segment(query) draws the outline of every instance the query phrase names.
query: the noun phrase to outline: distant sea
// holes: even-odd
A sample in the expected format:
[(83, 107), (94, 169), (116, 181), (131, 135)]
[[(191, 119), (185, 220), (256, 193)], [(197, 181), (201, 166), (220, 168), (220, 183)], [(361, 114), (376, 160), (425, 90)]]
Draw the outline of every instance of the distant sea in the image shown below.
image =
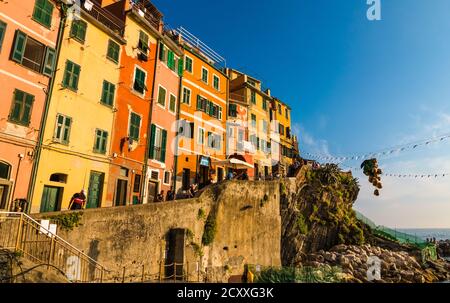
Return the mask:
[(450, 239), (450, 228), (446, 229), (416, 229), (412, 228), (410, 229), (397, 229), (397, 230), (411, 235), (415, 235), (425, 240), (428, 238), (436, 238), (436, 241)]

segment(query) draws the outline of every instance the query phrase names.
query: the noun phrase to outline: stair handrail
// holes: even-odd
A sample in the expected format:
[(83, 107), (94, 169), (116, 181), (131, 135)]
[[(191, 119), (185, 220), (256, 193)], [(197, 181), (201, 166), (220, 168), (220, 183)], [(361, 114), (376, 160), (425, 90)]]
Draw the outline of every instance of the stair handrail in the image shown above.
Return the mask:
[(56, 234), (47, 229), (47, 228), (37, 221), (28, 215), (22, 212), (16, 212), (0, 211), (0, 214), (14, 215), (18, 215), (24, 217), (30, 221), (38, 225), (44, 232), (46, 236), (51, 238), (52, 237), (62, 242), (67, 245), (78, 253), (82, 255), (87, 258), (87, 259), (100, 267), (104, 270), (107, 271), (106, 267), (105, 267), (101, 264), (82, 251), (71, 244)]

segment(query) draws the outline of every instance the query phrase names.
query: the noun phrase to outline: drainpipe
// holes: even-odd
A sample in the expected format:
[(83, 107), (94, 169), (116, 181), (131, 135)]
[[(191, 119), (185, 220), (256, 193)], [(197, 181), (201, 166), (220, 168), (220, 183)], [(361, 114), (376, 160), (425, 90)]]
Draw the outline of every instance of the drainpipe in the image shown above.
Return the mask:
[(147, 137), (146, 149), (145, 150), (143, 169), (143, 180), (141, 180), (140, 197), (142, 200), (142, 204), (144, 204), (143, 198), (144, 196), (145, 186), (147, 183), (147, 176), (148, 174), (147, 163), (149, 159), (149, 151), (151, 136), (151, 124), (152, 118), (153, 100), (156, 78), (157, 64), (159, 56), (159, 51), (161, 39), (157, 39), (156, 54), (155, 59), (153, 79), (152, 84), (152, 88), (150, 100), (150, 108), (148, 116)]
[(60, 6), (60, 20), (56, 44), (56, 59), (54, 67), (53, 75), (49, 80), (49, 84), (46, 96), (45, 104), (44, 109), (41, 120), (41, 125), (39, 134), (38, 139), (38, 143), (36, 147), (35, 156), (35, 161), (34, 161), (30, 178), (30, 184), (27, 195), (28, 205), (26, 212), (28, 213), (31, 209), (32, 199), (36, 183), (36, 177), (39, 165), (41, 152), (49, 108), (51, 98), (53, 89), (55, 82), (55, 76), (58, 66), (61, 49), (62, 42), (67, 19), (67, 6), (59, 0)]
[[(13, 189), (11, 197), (12, 198), (12, 202), (14, 202), (14, 199), (16, 188), (17, 183), (18, 179), (19, 172), (21, 163), (24, 157), (24, 155), (23, 154), (19, 154), (18, 157), (19, 159), (16, 172), (16, 176), (15, 177)], [(27, 211), (25, 210), (24, 210), (22, 211)]]

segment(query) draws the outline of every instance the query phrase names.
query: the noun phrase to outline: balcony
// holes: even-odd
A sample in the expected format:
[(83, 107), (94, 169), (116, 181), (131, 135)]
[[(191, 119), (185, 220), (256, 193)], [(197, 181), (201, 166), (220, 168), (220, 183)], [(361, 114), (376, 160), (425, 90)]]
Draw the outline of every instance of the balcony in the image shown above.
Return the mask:
[(124, 22), (106, 10), (102, 8), (93, 0), (81, 0), (81, 4), (82, 10), (103, 25), (109, 29), (113, 32), (123, 37), (124, 33), (125, 26)]
[(242, 95), (234, 93), (230, 93), (229, 97), (230, 101), (234, 101), (243, 103), (247, 103), (247, 101), (244, 95)]
[(132, 0), (131, 3), (132, 8), (136, 11), (138, 15), (139, 15), (151, 24), (156, 30), (160, 31), (160, 26), (163, 22), (162, 21), (163, 16), (162, 14), (150, 1), (146, 0)]

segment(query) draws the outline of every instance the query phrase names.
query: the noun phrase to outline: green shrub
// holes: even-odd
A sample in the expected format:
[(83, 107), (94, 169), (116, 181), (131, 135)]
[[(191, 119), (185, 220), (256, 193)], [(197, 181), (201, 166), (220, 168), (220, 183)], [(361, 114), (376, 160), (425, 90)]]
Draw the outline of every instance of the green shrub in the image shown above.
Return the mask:
[(48, 217), (44, 217), (50, 220), (56, 224), (60, 227), (65, 230), (73, 230), (73, 228), (82, 225), (80, 222), (83, 215), (83, 212), (71, 212), (73, 213), (62, 214)]
[(204, 254), (202, 249), (201, 246), (194, 242), (191, 242), (190, 244), (194, 252), (195, 256), (200, 257), (202, 257)]
[(198, 211), (197, 218), (199, 220), (203, 220), (205, 218), (206, 214), (204, 209), (202, 208), (201, 207)]
[(304, 217), (301, 213), (297, 218), (296, 222), (296, 226), (301, 234), (302, 234), (306, 235), (308, 232), (308, 226)]
[(215, 235), (217, 231), (216, 220), (215, 216), (210, 213), (205, 223), (204, 232), (202, 238), (202, 243), (205, 247), (206, 246), (210, 245), (214, 240)]

